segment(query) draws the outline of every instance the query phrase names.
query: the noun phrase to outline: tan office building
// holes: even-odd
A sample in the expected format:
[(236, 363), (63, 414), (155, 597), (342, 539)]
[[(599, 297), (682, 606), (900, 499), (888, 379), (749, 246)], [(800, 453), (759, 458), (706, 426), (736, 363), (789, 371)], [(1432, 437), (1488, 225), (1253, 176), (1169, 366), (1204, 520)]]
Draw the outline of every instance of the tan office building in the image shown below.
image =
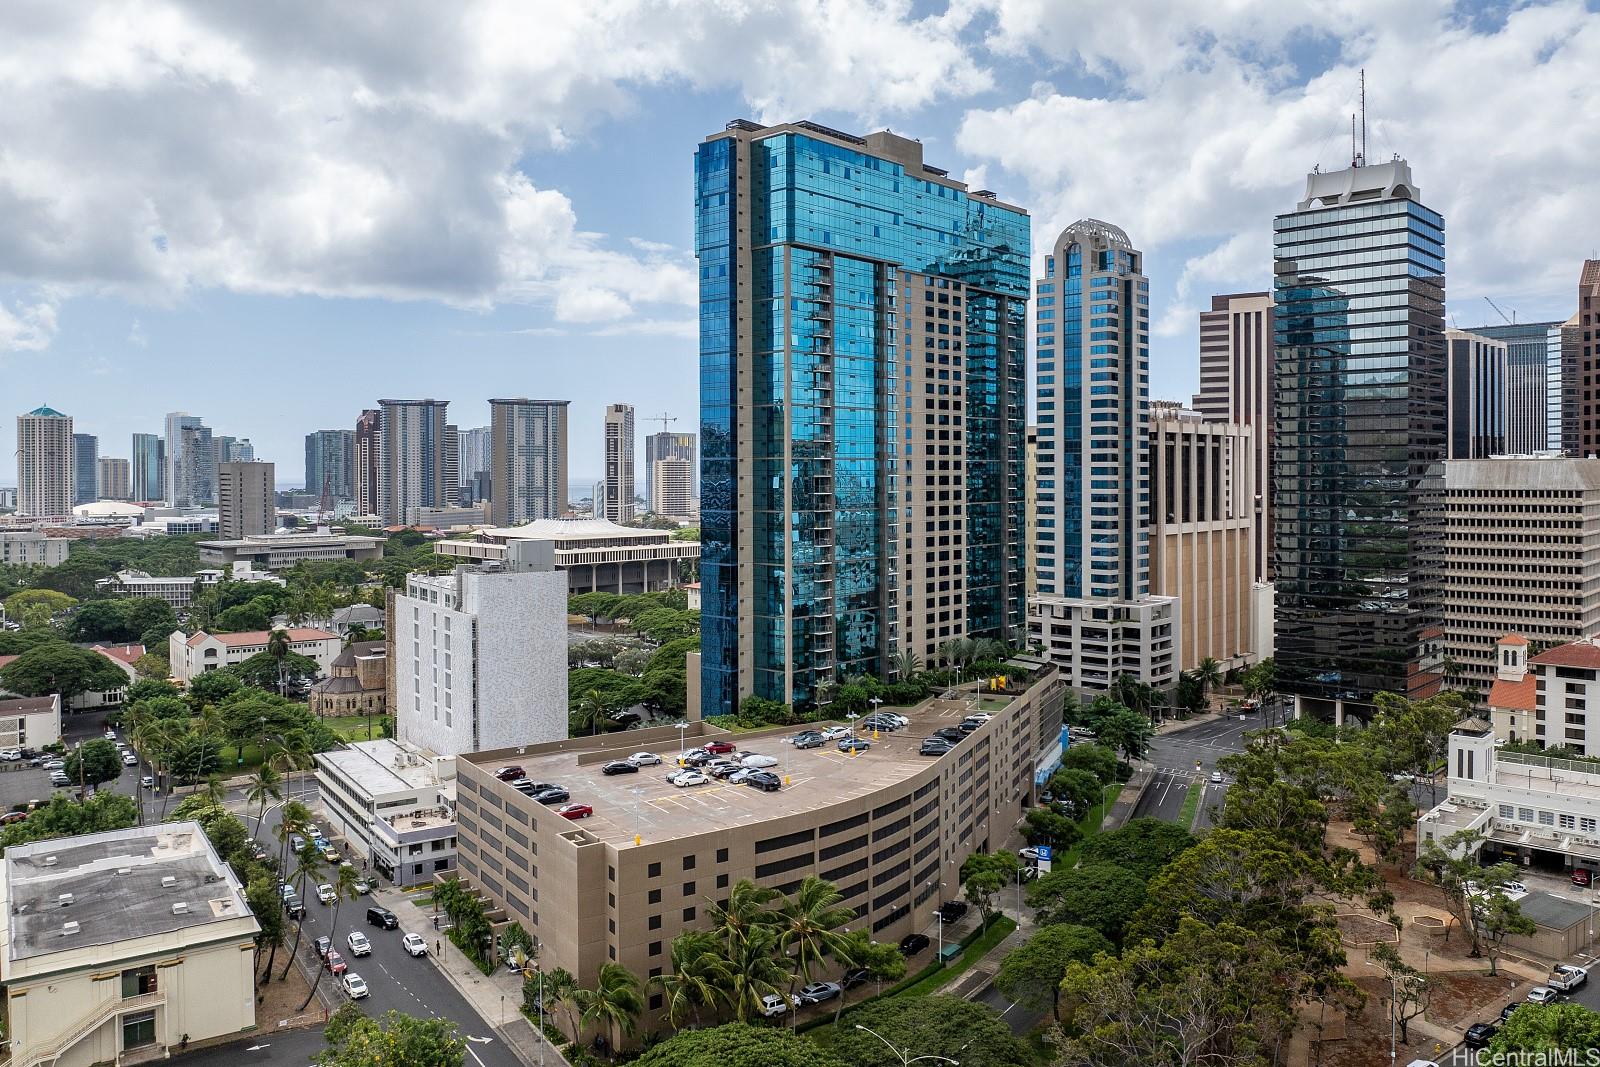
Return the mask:
[(241, 538), (269, 534), (277, 528), (274, 464), (266, 462), (226, 462), (218, 465), (218, 531), (224, 538)]
[(10, 1067), (70, 1067), (164, 1059), (186, 1039), (192, 1043), (255, 1029), (254, 940), (260, 928), (231, 869), (220, 860), (196, 822), (166, 823), (14, 846), (6, 850), (0, 882), (0, 979), (4, 985)]
[(1600, 460), (1558, 458), (1551, 456), (1450, 461), (1433, 467), (1423, 485), (1436, 496), (1442, 515), (1443, 536), (1439, 554), (1438, 599), (1442, 633), (1440, 649), (1449, 677), (1486, 696), (1497, 676), (1496, 641), (1513, 632), (1539, 647), (1563, 644), (1600, 632)]
[(1254, 434), (1253, 467), (1255, 530), (1252, 550), (1257, 580), (1268, 581), (1272, 570), (1272, 487), (1271, 464), (1274, 423), (1274, 326), (1272, 294), (1264, 292), (1212, 296), (1211, 310), (1200, 312), (1200, 392), (1193, 395), (1192, 406), (1207, 422), (1233, 423), (1248, 427)]
[(692, 492), (693, 478), (693, 467), (689, 460), (679, 457), (669, 457), (655, 460), (651, 474), (651, 511), (660, 516), (682, 519), (692, 517), (695, 511)]
[(71, 515), (74, 502), (74, 441), (72, 417), (44, 405), (17, 418), (17, 511), (19, 515), (38, 517)]
[[(708, 905), (724, 900), (739, 879), (790, 892), (809, 874), (834, 882), (875, 940), (893, 943), (918, 930), (934, 934), (940, 902), (960, 896), (958, 871), (967, 854), (1003, 845), (1043, 775), (1059, 764), (1062, 696), (1058, 671), (1047, 666), (1014, 696), (983, 699), (995, 716), (943, 757), (920, 756), (919, 741), (937, 727), (957, 724), (972, 708), (970, 691), (956, 701), (932, 700), (909, 711), (909, 728), (873, 739), (870, 749), (848, 756), (833, 743), (798, 751), (785, 743), (789, 727), (734, 735), (692, 721), (685, 735), (667, 727), (463, 755), (457, 761), (457, 821), (460, 877), (486, 895), (494, 920), (520, 923), (540, 946), (543, 967), (563, 967), (590, 986), (602, 964), (619, 961), (642, 979), (664, 973), (676, 934), (708, 927)], [(715, 739), (736, 740), (743, 752), (775, 756), (784, 785), (774, 793), (715, 781), (680, 789), (664, 780), (680, 750)], [(570, 821), (494, 777), (506, 765), (520, 766), (531, 780), (563, 786), (575, 802), (593, 806), (593, 817)], [(643, 749), (654, 749), (665, 762), (628, 775), (604, 776), (602, 764)], [(660, 997), (651, 993), (643, 1030), (662, 1012)], [(913, 969), (931, 960), (932, 953), (914, 958)]]
[(1180, 665), (1190, 671), (1206, 658), (1216, 659), (1227, 670), (1255, 661), (1252, 619), (1255, 532), (1254, 439), (1252, 428), (1232, 423), (1202, 421), (1197, 414), (1166, 405), (1153, 405), (1150, 433), (1152, 507), (1150, 541), (1152, 594), (1176, 598), (1180, 618)]
[(128, 501), (132, 499), (132, 490), (131, 481), (132, 473), (130, 460), (123, 458), (99, 457), (97, 461), (99, 494), (99, 499), (115, 501)]
[[(536, 520), (560, 518), (568, 509), (568, 401), (516, 399), (490, 399), (491, 425), (488, 432), (490, 483), (489, 521), (498, 526), (513, 526)], [(478, 472), (467, 472), (467, 478)]]

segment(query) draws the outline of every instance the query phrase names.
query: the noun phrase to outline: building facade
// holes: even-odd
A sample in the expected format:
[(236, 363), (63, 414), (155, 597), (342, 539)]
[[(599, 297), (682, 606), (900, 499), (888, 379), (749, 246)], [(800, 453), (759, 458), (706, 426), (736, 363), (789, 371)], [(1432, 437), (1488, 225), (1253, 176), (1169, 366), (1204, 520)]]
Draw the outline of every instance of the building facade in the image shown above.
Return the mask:
[(460, 438), (460, 431), (456, 425), (447, 423), (445, 427), (443, 466), (444, 506), (456, 506), (459, 502), (462, 485)]
[(1175, 599), (1180, 617), (1179, 668), (1188, 671), (1210, 657), (1227, 671), (1248, 665), (1259, 657), (1252, 630), (1255, 534), (1254, 438), (1252, 428), (1234, 423), (1202, 421), (1199, 416), (1160, 411), (1151, 422), (1151, 592)]
[[(696, 436), (691, 433), (664, 432), (648, 435), (644, 439), (644, 461), (646, 476), (646, 500), (655, 511), (655, 464), (662, 459), (681, 459), (688, 462), (692, 479), (698, 470), (696, 455)], [(688, 491), (692, 499), (697, 489), (692, 480)]]
[(131, 486), (132, 500), (143, 502), (163, 501), (165, 497), (165, 441), (159, 434), (136, 433), (132, 435)]
[(1506, 452), (1507, 350), (1506, 342), (1454, 329), (1445, 330), (1446, 357), (1446, 459), (1484, 459)]
[(216, 504), (216, 456), (210, 428), (206, 427), (200, 418), (176, 411), (166, 417), (165, 453), (166, 463), (166, 502), (173, 507), (207, 507)]
[(51, 537), (42, 531), (28, 530), (0, 530), (0, 564), (54, 567), (66, 561), (72, 540), (64, 537)]
[[(241, 663), (255, 655), (267, 651), (271, 633), (267, 631), (209, 634), (201, 630), (189, 636), (175, 630), (169, 638), (169, 659), (173, 676), (186, 683), (206, 672)], [(286, 629), (290, 651), (316, 661), (319, 674), (327, 674), (343, 643), (336, 635), (316, 628), (292, 627)]]
[(355, 479), (356, 461), (355, 434), (353, 430), (331, 429), (314, 431), (305, 436), (305, 477), (304, 488), (306, 492), (326, 496), (332, 503), (355, 499)]
[(635, 507), (635, 461), (634, 408), (626, 404), (615, 404), (607, 406), (604, 422), (604, 439), (605, 491), (603, 508), (597, 509), (597, 514), (614, 523), (625, 524), (633, 520)]
[[(668, 727), (589, 738), (478, 753), (456, 761), (460, 876), (539, 943), (542, 967), (563, 967), (588, 986), (602, 965), (615, 961), (646, 977), (669, 967), (672, 938), (685, 931), (709, 929), (711, 908), (741, 879), (789, 893), (811, 874), (835, 883), (857, 919), (850, 925), (889, 945), (914, 932), (936, 933), (940, 903), (955, 896), (960, 866), (968, 855), (1001, 847), (1033, 798), (1038, 769), (1060, 759), (1062, 687), (1048, 667), (1043, 676), (994, 700), (1005, 705), (954, 750), (932, 760), (917, 754), (918, 737), (962, 704), (933, 701), (907, 711), (914, 725), (849, 758), (832, 749), (788, 750), (778, 729), (734, 736), (693, 722), (684, 737)], [(670, 763), (678, 747), (726, 739), (781, 759), (775, 772), (796, 782), (770, 793), (734, 787), (688, 794), (668, 784), (660, 766), (620, 778), (601, 774), (603, 761), (653, 747)], [(495, 778), (495, 770), (514, 762), (536, 780), (563, 782), (576, 802), (592, 804), (594, 816), (573, 823)], [(664, 1005), (652, 994), (641, 1029), (648, 1031)], [(648, 821), (635, 824), (635, 810), (643, 806)]]
[(894, 653), (907, 649), (927, 663), (944, 641), (967, 636), (1020, 642), (1024, 632), (1023, 461), (1027, 390), (1025, 340), (1030, 236), (1027, 212), (963, 185), (923, 160), (921, 143), (883, 131), (861, 137), (805, 122), (764, 127), (740, 119), (702, 143), (696, 154), (696, 243), (701, 275), (702, 698), (705, 714), (731, 712), (746, 694), (798, 704), (814, 703), (846, 675), (864, 672), (890, 677)]
[(0, 699), (0, 748), (29, 748), (42, 749), (61, 741), (61, 699), (58, 693), (46, 696), (12, 699)]
[(491, 426), (466, 428), (459, 432), (460, 470), (463, 485), (471, 484), (476, 475), (490, 471), (492, 459)]
[(454, 493), (449, 490), (447, 472), (458, 460), (447, 462), (447, 401), (426, 400), (380, 400), (380, 415), (377, 513), (387, 525), (409, 525), (420, 509), (450, 506)]
[(1542, 646), (1569, 642), (1600, 631), (1600, 460), (1566, 459), (1548, 456), (1448, 462), (1434, 466), (1424, 484), (1442, 518), (1436, 565), (1440, 646), (1449, 679), (1483, 697), (1497, 674), (1495, 644), (1505, 633), (1515, 633)]
[(1562, 321), (1513, 323), (1470, 327), (1465, 333), (1505, 343), (1506, 353), (1505, 453), (1520, 454), (1562, 449), (1561, 433), (1562, 383), (1561, 339)]
[(428, 883), (453, 871), (456, 865), (456, 829), (454, 815), (454, 761), (387, 738), (349, 743), (345, 747), (315, 755), (320, 806), (335, 832), (347, 840), (358, 855), (370, 861), (381, 876), (401, 887)]
[(230, 436), (220, 436), (215, 439), (216, 462), (220, 465), (225, 462), (255, 462), (256, 458), (254, 446), (250, 439)]
[(1424, 473), (1445, 454), (1444, 219), (1423, 205), (1406, 162), (1399, 160), (1308, 175), (1305, 197), (1293, 211), (1275, 218), (1275, 365), (1274, 524), (1278, 686), (1323, 717), (1340, 717), (1342, 701), (1365, 705), (1381, 690), (1417, 696), (1434, 691), (1439, 680), (1426, 658), (1423, 634), (1431, 625), (1425, 571), (1437, 537), (1437, 519), (1425, 509), (1420, 486)]
[(535, 520), (560, 518), (568, 508), (568, 402), (518, 399), (490, 399), (491, 424), (486, 433), (488, 466), (479, 470), (490, 470), (489, 521), (500, 526), (518, 525)]
[(98, 499), (117, 501), (132, 501), (131, 466), (129, 459), (109, 457), (99, 457), (97, 464)]
[(47, 406), (42, 406), (17, 418), (17, 511), (21, 516), (70, 516), (74, 502), (74, 439), (72, 418)]
[(660, 516), (677, 519), (689, 519), (695, 514), (693, 491), (693, 468), (689, 459), (673, 456), (656, 460), (650, 475), (651, 489), (650, 510)]
[(1583, 457), (1600, 456), (1600, 260), (1591, 259), (1584, 262), (1580, 274), (1576, 313), (1568, 325), (1572, 327), (1579, 392), (1576, 405), (1578, 455)]
[(628, 595), (667, 590), (681, 585), (684, 571), (694, 569), (700, 557), (700, 543), (673, 539), (668, 531), (621, 527), (601, 519), (540, 520), (517, 527), (482, 529), (470, 538), (443, 540), (435, 544), (435, 553), (468, 562), (498, 564), (514, 570), (552, 566), (566, 575), (569, 596), (593, 591)]
[(262, 462), (223, 462), (218, 469), (218, 531), (225, 538), (243, 538), (268, 534), (277, 528), (274, 464)]
[(363, 411), (357, 422), (354, 432), (355, 466), (353, 478), (357, 513), (363, 515), (377, 515), (379, 511), (379, 470), (381, 455), (381, 411), (377, 409), (368, 409)]
[(328, 677), (314, 684), (309, 695), (309, 706), (312, 713), (321, 717), (355, 715), (381, 716), (386, 710), (387, 676), (387, 657), (386, 642), (380, 641), (351, 641), (331, 663)]
[(100, 498), (98, 486), (98, 438), (94, 435), (74, 432), (73, 437), (73, 505), (92, 503)]
[(1272, 488), (1271, 465), (1274, 417), (1273, 400), (1273, 295), (1264, 292), (1212, 296), (1211, 310), (1200, 312), (1200, 392), (1194, 394), (1192, 405), (1207, 421), (1239, 424), (1251, 429), (1254, 442), (1253, 458), (1255, 494), (1255, 543), (1252, 550), (1257, 581), (1267, 581), (1271, 575), (1272, 545)]
[(1029, 636), (1077, 692), (1104, 689), (1125, 672), (1156, 688), (1171, 687), (1180, 668), (1180, 623), (1174, 602), (1153, 592), (1150, 577), (1150, 407), (1148, 389), (1149, 284), (1142, 272), (1142, 256), (1122, 230), (1105, 222), (1085, 218), (1063, 230), (1046, 260), (1045, 276), (1036, 281), (1038, 464), (1038, 595), (1028, 603)]
[(394, 597), (392, 628), (387, 633), (397, 738), (446, 757), (487, 749), (555, 740), (568, 736), (566, 609), (567, 593), (565, 577), (553, 571), (513, 571), (491, 565), (463, 566), (444, 576), (409, 575), (405, 592)]
[(303, 532), (270, 533), (235, 539), (200, 542), (197, 546), (201, 561), (208, 566), (228, 568), (239, 562), (247, 562), (261, 570), (288, 570), (301, 561), (371, 560), (382, 557), (383, 538), (313, 531)]

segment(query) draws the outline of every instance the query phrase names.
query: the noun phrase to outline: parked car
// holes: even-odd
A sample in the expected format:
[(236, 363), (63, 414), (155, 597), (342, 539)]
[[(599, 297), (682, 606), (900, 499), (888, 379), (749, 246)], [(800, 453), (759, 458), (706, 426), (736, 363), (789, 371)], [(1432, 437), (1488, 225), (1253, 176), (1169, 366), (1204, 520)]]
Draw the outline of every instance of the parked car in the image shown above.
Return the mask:
[(303, 919), (306, 914), (306, 909), (297, 894), (292, 893), (284, 899), (285, 911), (291, 919)]
[(608, 717), (612, 722), (628, 727), (639, 723), (643, 720), (638, 712), (630, 710), (622, 710), (609, 714)]
[(852, 968), (844, 973), (841, 980), (841, 985), (844, 990), (852, 989), (865, 983), (871, 976), (871, 972), (866, 968)]
[(130, 751), (122, 753), (122, 761), (125, 766), (137, 766), (139, 762), (137, 755)]
[(959, 725), (959, 729), (965, 734), (969, 734), (977, 730), (983, 723), (982, 721), (970, 718), (966, 718)]
[(727, 777), (726, 782), (732, 785), (742, 785), (751, 777), (759, 773), (763, 773), (754, 768), (740, 767), (733, 772)]
[(0, 761), (12, 762), (21, 760), (23, 756), (19, 748), (8, 748), (6, 749), (0, 749)]
[(64, 772), (57, 771), (50, 774), (50, 781), (53, 787), (60, 788), (71, 786), (73, 782), (66, 776)]
[(347, 995), (352, 999), (362, 999), (367, 997), (369, 993), (366, 983), (358, 974), (351, 972), (344, 975), (341, 981), (341, 985)]
[(745, 767), (760, 768), (768, 768), (778, 765), (778, 759), (767, 755), (756, 753), (745, 754), (741, 762)]
[(1559, 997), (1558, 991), (1548, 986), (1537, 986), (1527, 994), (1526, 1003), (1542, 1005), (1554, 1003)]
[(714, 759), (700, 768), (701, 772), (711, 777), (724, 780), (741, 766), (738, 762), (728, 759)]
[(944, 923), (952, 923), (957, 921), (967, 913), (969, 907), (965, 902), (958, 900), (951, 900), (943, 903), (938, 910), (940, 921)]
[(705, 751), (713, 755), (719, 755), (734, 752), (737, 746), (732, 742), (724, 740), (714, 740), (702, 746)]
[(58, 758), (53, 758), (44, 761), (41, 765), (44, 769), (51, 770), (63, 769), (65, 766), (65, 760)]
[(356, 881), (354, 886), (355, 890), (358, 895), (366, 895), (372, 892), (374, 885), (371, 881), (363, 878)]
[(760, 1014), (771, 1019), (785, 1014), (793, 1008), (798, 1008), (800, 1004), (798, 997), (786, 998), (779, 994), (772, 993), (762, 996), (760, 1003)]
[(769, 771), (759, 770), (753, 770), (744, 776), (742, 784), (760, 789), (766, 792), (771, 792), (780, 790), (782, 786), (782, 780), (775, 774)]
[(561, 817), (571, 820), (583, 819), (592, 816), (593, 812), (592, 806), (585, 804), (574, 803), (564, 805), (558, 809), (558, 813)]
[(532, 795), (538, 803), (547, 805), (560, 803), (564, 803), (570, 800), (570, 794), (567, 789), (557, 786), (551, 786)]
[(348, 967), (340, 953), (335, 950), (330, 950), (324, 958), (324, 964), (331, 974), (338, 975), (345, 973)]
[(826, 741), (820, 732), (808, 731), (795, 735), (790, 741), (796, 750), (821, 747)]
[(515, 765), (510, 765), (498, 769), (495, 773), (495, 777), (502, 781), (512, 781), (525, 776), (525, 771), (521, 766)]
[(712, 754), (702, 749), (694, 749), (684, 754), (680, 761), (681, 765), (688, 768), (696, 768), (712, 762), (716, 757)]
[(1223, 784), (1224, 778), (1220, 771), (1213, 771), (1210, 775), (1210, 782), (1213, 784)]
[(640, 765), (626, 760), (615, 760), (605, 763), (602, 767), (602, 774), (607, 776), (620, 774), (637, 773)]
[(848, 727), (835, 725), (824, 728), (820, 733), (824, 740), (834, 740), (838, 738), (849, 736), (851, 732)]
[(393, 912), (385, 908), (377, 906), (368, 907), (366, 915), (368, 923), (386, 929), (398, 929), (398, 920)]
[(930, 939), (925, 935), (920, 933), (913, 933), (902, 939), (899, 945), (900, 952), (904, 956), (909, 957), (914, 956), (929, 947), (931, 943)]
[(403, 945), (407, 953), (413, 957), (422, 957), (427, 955), (426, 940), (416, 933), (406, 933), (403, 939)]
[(1480, 1022), (1472, 1025), (1468, 1028), (1464, 1036), (1464, 1045), (1470, 1049), (1478, 1049), (1486, 1047), (1497, 1033), (1499, 1029), (1495, 1024)]
[(118, 738), (114, 729), (109, 728), (104, 731), (104, 738), (108, 740), (114, 741)]
[(694, 770), (683, 770), (669, 777), (668, 781), (676, 787), (683, 788), (705, 784), (710, 780), (703, 774)]
[(802, 987), (798, 992), (798, 998), (803, 1005), (813, 1005), (822, 1003), (840, 995), (843, 989), (838, 983), (824, 981), (810, 983)]
[(1586, 887), (1590, 886), (1593, 880), (1593, 875), (1591, 871), (1585, 868), (1574, 868), (1571, 873), (1571, 881), (1574, 886), (1582, 887)]
[(1586, 984), (1588, 976), (1587, 970), (1580, 966), (1565, 964), (1558, 964), (1553, 969), (1550, 976), (1546, 979), (1546, 984), (1557, 991), (1569, 993), (1574, 991)]
[(140, 780), (140, 787), (146, 789), (154, 789), (155, 785), (154, 777), (150, 775), (143, 775)]
[(955, 747), (950, 741), (937, 737), (931, 737), (923, 740), (919, 748), (919, 754), (926, 756), (940, 756), (949, 752)]
[(370, 954), (371, 950), (371, 943), (367, 936), (362, 932), (358, 930), (350, 932), (347, 936), (347, 944), (353, 957), (358, 957)]
[(306, 839), (297, 833), (291, 833), (289, 836), (289, 848), (292, 853), (299, 853), (306, 847)]
[(966, 734), (958, 727), (946, 727), (935, 731), (933, 736), (943, 739), (955, 745), (965, 738)]
[(644, 751), (634, 753), (627, 758), (627, 761), (637, 766), (659, 765), (662, 762), (661, 757), (655, 753)]
[(846, 737), (839, 740), (837, 745), (838, 751), (850, 753), (869, 750), (871, 746), (871, 741), (865, 738), (859, 737)]
[(22, 811), (9, 811), (0, 816), (0, 826), (4, 826), (11, 825), (25, 821), (27, 817), (27, 813)]
[(337, 894), (334, 888), (331, 884), (324, 883), (317, 887), (317, 893), (319, 901), (324, 905), (328, 905), (334, 903), (337, 899)]
[(1041, 857), (1041, 853), (1039, 847), (1035, 846), (1028, 846), (1019, 850), (1018, 855), (1023, 859), (1037, 863)]
[(1515, 1002), (1509, 1004), (1501, 1011), (1499, 1019), (1501, 1026), (1523, 1005)]
[(1528, 887), (1519, 881), (1512, 880), (1499, 883), (1498, 888), (1508, 896), (1517, 897), (1528, 895)]
[(332, 945), (331, 937), (327, 936), (319, 936), (314, 943), (314, 950), (319, 958), (325, 958)]

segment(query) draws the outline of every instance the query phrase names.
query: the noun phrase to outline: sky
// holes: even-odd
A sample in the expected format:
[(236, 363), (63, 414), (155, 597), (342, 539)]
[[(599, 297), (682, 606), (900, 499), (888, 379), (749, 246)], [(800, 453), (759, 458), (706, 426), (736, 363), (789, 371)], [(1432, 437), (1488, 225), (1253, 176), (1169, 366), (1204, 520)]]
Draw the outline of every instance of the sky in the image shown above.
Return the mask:
[[(1600, 248), (1600, 2), (1452, 3), (1445, 0), (1144, 0), (1134, 5), (1041, 0), (619, 0), (352, 4), (203, 0), (14, 0), (0, 11), (0, 391), (16, 414), (49, 403), (101, 438), (101, 455), (129, 456), (132, 432), (159, 432), (168, 410), (201, 414), (216, 433), (250, 438), (285, 486), (301, 480), (305, 432), (347, 426), (379, 397), (443, 397), (460, 427), (486, 424), (490, 396), (569, 399), (572, 481), (599, 476), (604, 405), (635, 404), (639, 441), (664, 413), (695, 429), (697, 392), (691, 166), (695, 144), (736, 116), (770, 123), (807, 118), (857, 133), (885, 127), (922, 140), (927, 161), (1032, 212), (1036, 258), (1077, 218), (1117, 223), (1143, 251), (1152, 286), (1152, 396), (1186, 400), (1197, 384), (1197, 315), (1212, 294), (1270, 288), (1272, 215), (1294, 208), (1311, 166), (1345, 167), (1361, 69), (1366, 70), (1370, 159), (1408, 158), (1423, 201), (1447, 217), (1449, 317), (1462, 328), (1499, 321), (1486, 296), (1525, 322), (1571, 315), (1581, 260)], [(14, 484), (15, 419), (0, 416), (0, 484)]]

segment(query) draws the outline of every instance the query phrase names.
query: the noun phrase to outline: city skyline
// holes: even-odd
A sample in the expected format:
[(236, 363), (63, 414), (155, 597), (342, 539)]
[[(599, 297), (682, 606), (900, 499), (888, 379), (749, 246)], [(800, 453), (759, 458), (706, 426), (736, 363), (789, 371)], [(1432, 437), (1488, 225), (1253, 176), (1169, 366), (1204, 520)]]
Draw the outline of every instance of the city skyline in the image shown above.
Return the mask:
[[(1596, 180), (1563, 164), (1594, 153), (1599, 132), (1569, 119), (1595, 106), (1600, 34), (1580, 6), (1550, 3), (1468, 17), (1430, 8), (1338, 12), (1273, 4), (1269, 17), (1184, 11), (1070, 33), (1046, 9), (980, 4), (941, 16), (841, 3), (856, 32), (824, 41), (801, 5), (780, 5), (759, 26), (749, 17), (634, 20), (627, 29), (659, 64), (608, 45), (609, 60), (588, 55), (602, 35), (591, 11), (568, 12), (574, 66), (532, 70), (523, 56), (440, 69), (437, 49), (417, 50), (414, 42), (447, 40), (480, 57), (509, 27), (486, 15), (435, 13), (439, 26), (307, 24), (304, 48), (290, 58), (250, 15), (225, 23), (202, 10), (181, 11), (122, 43), (131, 59), (102, 91), (76, 94), (71, 67), (86, 19), (12, 27), (41, 75), (0, 74), (0, 88), (33, 104), (0, 120), (8, 142), (48, 145), (29, 178), (0, 170), (41, 207), (18, 218), (0, 265), (0, 361), (29, 365), (32, 393), (13, 406), (65, 409), (114, 456), (171, 410), (201, 411), (218, 431), (247, 435), (292, 484), (306, 432), (350, 425), (378, 390), (368, 378), (382, 352), (385, 394), (454, 396), (457, 426), (487, 425), (490, 394), (571, 398), (574, 482), (599, 475), (604, 403), (695, 418), (692, 234), (682, 209), (691, 187), (680, 166), (628, 166), (640, 154), (671, 160), (729, 118), (811, 118), (839, 128), (912, 130), (955, 176), (1030, 209), (1037, 251), (1075, 217), (1111, 218), (1140, 235), (1152, 282), (1152, 396), (1182, 398), (1195, 390), (1196, 314), (1214, 293), (1266, 290), (1271, 282), (1270, 235), (1260, 226), (1312, 165), (1343, 167), (1358, 67), (1367, 66), (1374, 159), (1399, 151), (1430, 174), (1430, 198), (1454, 231), (1451, 312), (1464, 328), (1500, 321), (1484, 295), (1531, 322), (1570, 316), (1572, 266), (1590, 252), (1581, 217)], [(409, 119), (384, 164), (414, 175), (437, 143), (461, 144), (460, 156), (389, 204), (359, 135), (329, 140), (325, 118), (374, 134), (374, 115), (349, 106), (353, 84), (377, 93)], [(255, 168), (243, 180), (202, 155), (182, 177), (150, 171), (208, 121), (254, 131), (253, 154), (303, 159), (305, 166)], [(59, 141), (30, 131), (31, 116), (66, 108), (90, 120), (106, 95), (125, 95), (150, 121), (137, 138), (172, 150), (135, 153), (121, 138)], [(287, 211), (304, 204), (354, 204), (375, 219), (368, 236), (335, 228), (317, 237)], [(278, 369), (240, 391), (226, 374), (192, 373), (217, 354)], [(305, 89), (305, 104), (268, 122), (251, 109), (279, 94), (286, 77)], [(205, 234), (184, 205), (227, 203), (251, 205)], [(1464, 65), (1539, 68), (1541, 76), (1492, 85), (1463, 73)], [(454, 377), (463, 359), (503, 383), (469, 398)], [(1465, 125), (1510, 130), (1490, 155), (1450, 132)], [(1109, 130), (1092, 161), (1046, 146), (1074, 144), (1086, 128)], [(590, 370), (599, 365), (636, 395), (594, 395)], [(13, 441), (0, 442), (0, 485), (14, 482)], [(134, 57), (182, 53), (165, 77)], [(723, 56), (762, 54), (776, 48), (774, 62), (724, 64)], [(250, 229), (263, 218), (285, 226), (281, 242)], [(386, 72), (375, 58), (393, 49), (407, 64)], [(296, 426), (259, 418), (262, 410), (294, 412)], [(459, 113), (436, 101), (451, 95), (477, 102)], [(219, 55), (216, 76), (183, 77)], [(207, 42), (187, 54), (164, 35)], [(152, 217), (126, 206), (156, 194)], [(442, 251), (436, 234), (471, 233)], [(443, 94), (410, 90), (438, 78)]]

